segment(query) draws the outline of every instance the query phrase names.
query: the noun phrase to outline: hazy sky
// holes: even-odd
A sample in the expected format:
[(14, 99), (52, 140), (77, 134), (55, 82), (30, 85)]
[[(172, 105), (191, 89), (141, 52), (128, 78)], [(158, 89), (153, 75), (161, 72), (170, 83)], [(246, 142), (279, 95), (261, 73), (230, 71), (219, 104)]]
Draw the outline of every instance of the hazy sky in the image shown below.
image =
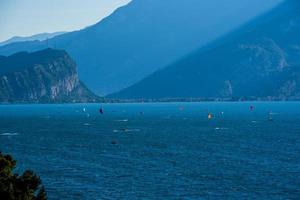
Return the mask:
[(80, 29), (93, 24), (109, 14), (118, 7), (127, 4), (131, 0), (0, 0), (0, 41), (8, 39), (14, 36), (29, 36), (34, 34), (46, 32), (69, 31)]

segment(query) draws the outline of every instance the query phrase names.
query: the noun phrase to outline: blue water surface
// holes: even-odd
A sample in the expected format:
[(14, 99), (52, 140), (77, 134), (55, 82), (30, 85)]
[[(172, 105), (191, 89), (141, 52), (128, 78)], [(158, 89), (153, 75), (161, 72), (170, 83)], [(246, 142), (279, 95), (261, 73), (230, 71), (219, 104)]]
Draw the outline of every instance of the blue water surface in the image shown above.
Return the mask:
[[(112, 104), (32, 105), (0, 105), (0, 151), (13, 155), (18, 162), (17, 171), (21, 172), (26, 169), (31, 169), (39, 174), (46, 188), (49, 199), (88, 199), (185, 199), (189, 200), (204, 199), (300, 199), (300, 102), (241, 102), (239, 103), (178, 103)], [(213, 119), (208, 121), (207, 114), (212, 113)], [(99, 107), (103, 107), (104, 115), (99, 114)], [(250, 110), (250, 105), (254, 105), (254, 111)]]

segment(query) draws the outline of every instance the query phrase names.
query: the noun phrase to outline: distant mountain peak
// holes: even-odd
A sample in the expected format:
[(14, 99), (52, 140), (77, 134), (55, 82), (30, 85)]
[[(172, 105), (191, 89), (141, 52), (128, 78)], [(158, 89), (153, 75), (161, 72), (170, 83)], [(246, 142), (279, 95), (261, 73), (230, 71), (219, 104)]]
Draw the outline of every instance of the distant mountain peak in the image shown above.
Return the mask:
[(66, 33), (68, 32), (56, 32), (54, 33), (42, 33), (30, 36), (24, 37), (19, 36), (15, 36), (9, 39), (2, 42), (0, 42), (0, 46), (8, 45), (9, 44), (18, 42), (39, 41), (43, 41), (49, 39), (50, 39), (59, 35), (61, 35)]

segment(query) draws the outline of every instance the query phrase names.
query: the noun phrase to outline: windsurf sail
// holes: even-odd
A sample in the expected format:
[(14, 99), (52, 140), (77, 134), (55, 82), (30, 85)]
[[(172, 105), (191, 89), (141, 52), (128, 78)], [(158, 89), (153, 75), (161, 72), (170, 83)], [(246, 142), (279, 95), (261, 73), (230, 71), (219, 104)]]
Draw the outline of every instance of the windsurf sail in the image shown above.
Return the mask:
[(208, 113), (208, 118), (209, 120), (213, 118), (213, 117), (212, 113)]

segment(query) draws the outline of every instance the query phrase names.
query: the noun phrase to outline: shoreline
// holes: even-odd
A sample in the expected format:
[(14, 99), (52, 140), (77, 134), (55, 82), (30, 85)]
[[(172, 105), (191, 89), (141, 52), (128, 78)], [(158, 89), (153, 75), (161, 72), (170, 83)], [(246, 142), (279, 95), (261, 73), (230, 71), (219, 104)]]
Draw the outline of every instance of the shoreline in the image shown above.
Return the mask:
[(268, 103), (268, 102), (272, 103), (276, 102), (281, 103), (285, 103), (300, 102), (300, 98), (294, 99), (253, 99), (237, 100), (211, 99), (143, 99), (129, 100), (131, 99), (125, 100), (111, 100), (99, 101), (77, 102), (0, 102), (0, 106), (11, 105), (58, 105), (58, 104), (62, 105), (66, 105), (87, 104), (141, 104), (162, 103)]

